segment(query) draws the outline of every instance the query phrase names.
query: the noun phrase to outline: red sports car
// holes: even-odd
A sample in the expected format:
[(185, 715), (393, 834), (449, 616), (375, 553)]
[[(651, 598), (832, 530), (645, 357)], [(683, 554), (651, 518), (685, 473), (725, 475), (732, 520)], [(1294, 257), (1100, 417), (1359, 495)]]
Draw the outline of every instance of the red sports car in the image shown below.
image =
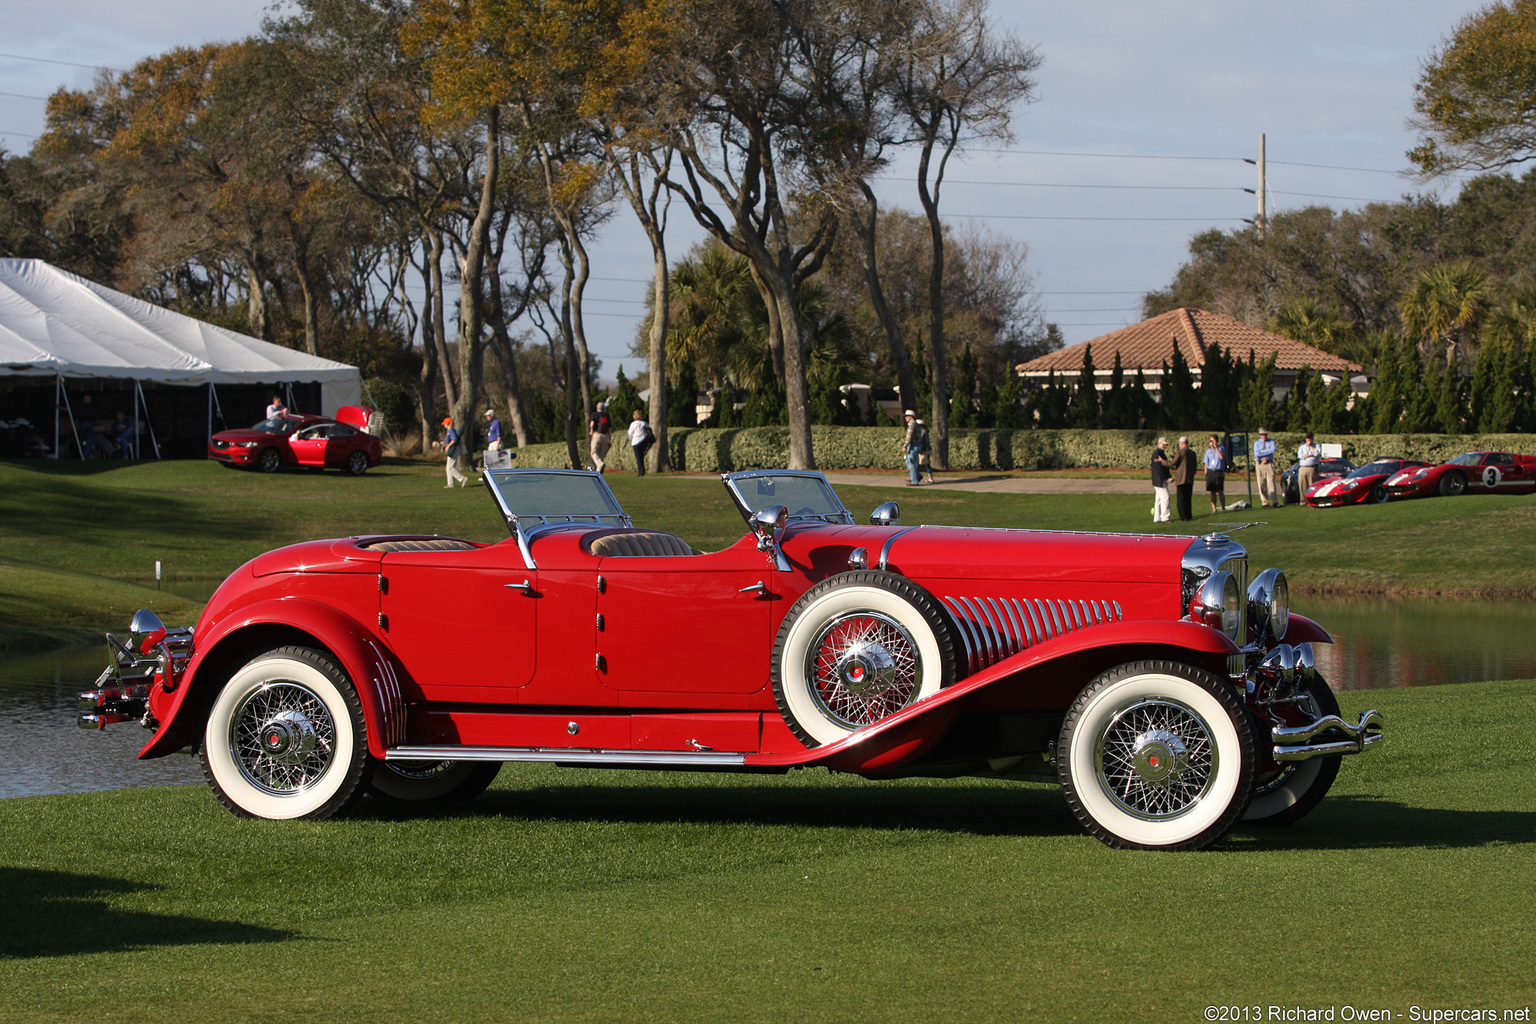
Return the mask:
[(1386, 482), (1387, 492), (1394, 498), (1453, 496), (1468, 492), (1505, 494), (1510, 493), (1527, 494), (1536, 492), (1536, 456), (1505, 452), (1470, 452), (1440, 465), (1416, 469), (1407, 469), (1390, 477)]
[(1377, 711), (1347, 721), (1314, 666), (1313, 644), (1333, 642), (1318, 624), (1290, 612), (1285, 575), (1273, 568), (1250, 580), (1246, 550), (1227, 536), (1147, 536), (901, 525), (895, 502), (885, 503), (861, 526), (819, 473), (763, 470), (725, 474), (726, 491), (748, 527), (741, 541), (706, 553), (673, 534), (636, 527), (597, 472), (511, 468), (485, 472), (489, 496), (512, 536), (495, 544), (438, 536), (377, 535), (310, 542), (260, 555), (226, 579), (194, 628), (169, 630), (140, 610), (95, 690), (81, 696), (87, 727), (134, 718), (155, 731), (141, 758), (197, 747), (213, 792), (235, 814), (276, 819), (333, 817), (370, 792), (376, 800), (431, 801), (477, 795), (505, 762), (760, 773), (814, 766), (875, 778), (968, 776), (1057, 782), (1085, 830), (1114, 847), (1194, 849), (1210, 845), (1237, 822), (1286, 824), (1322, 800), (1346, 755), (1372, 749), (1383, 735)]
[(1308, 489), (1305, 498), (1308, 505), (1319, 507), (1367, 503), (1383, 503), (1390, 499), (1386, 484), (1388, 478), (1401, 471), (1430, 465), (1422, 461), (1398, 459), (1378, 459), (1350, 471), (1346, 474), (1321, 481)]
[(208, 457), (227, 466), (252, 468), (270, 474), (285, 466), (339, 469), (349, 475), (358, 475), (379, 464), (381, 457), (381, 440), (365, 431), (372, 411), (362, 406), (345, 406), (339, 409), (335, 419), (311, 415), (285, 413), (265, 420), (248, 429), (226, 430), (213, 435), (209, 444)]

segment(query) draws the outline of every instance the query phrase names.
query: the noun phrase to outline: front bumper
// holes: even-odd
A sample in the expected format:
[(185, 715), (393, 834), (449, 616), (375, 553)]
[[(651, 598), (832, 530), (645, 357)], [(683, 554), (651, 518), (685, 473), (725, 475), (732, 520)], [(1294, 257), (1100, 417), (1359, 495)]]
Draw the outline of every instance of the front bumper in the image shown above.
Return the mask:
[(168, 693), (175, 690), (193, 652), (193, 634), (190, 628), (167, 629), (153, 613), (141, 608), (131, 622), (128, 643), (109, 633), (107, 637), (112, 660), (96, 681), (95, 688), (78, 694), (78, 724), (81, 728), (98, 729), (127, 720), (137, 720), (147, 727), (156, 727), (148, 706), (152, 689), (158, 685)]
[(1366, 752), (1384, 742), (1384, 716), (1376, 709), (1366, 710), (1354, 724), (1335, 714), (1313, 714), (1317, 704), (1306, 695), (1317, 682), (1312, 646), (1309, 642), (1292, 646), (1281, 642), (1249, 664), (1244, 680), (1250, 709), (1260, 724), (1269, 723), (1271, 736), (1270, 755), (1273, 761), (1282, 763), (1302, 761), (1317, 757)]
[(1379, 711), (1372, 709), (1361, 714), (1357, 723), (1352, 724), (1337, 715), (1327, 715), (1305, 725), (1272, 728), (1274, 760), (1282, 762), (1302, 761), (1315, 757), (1363, 752), (1384, 742), (1383, 717)]

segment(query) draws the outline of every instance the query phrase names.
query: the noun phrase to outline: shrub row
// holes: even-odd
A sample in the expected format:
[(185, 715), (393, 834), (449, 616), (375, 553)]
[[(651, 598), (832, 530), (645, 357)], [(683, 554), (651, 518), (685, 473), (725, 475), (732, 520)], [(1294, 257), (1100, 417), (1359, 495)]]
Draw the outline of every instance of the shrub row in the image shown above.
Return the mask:
[[(1022, 470), (1145, 467), (1159, 433), (1153, 431), (1111, 430), (956, 429), (950, 435), (949, 467), (958, 470)], [(789, 454), (788, 428), (782, 426), (743, 428), (671, 428), (667, 434), (672, 468), (698, 473), (787, 466)], [(1341, 443), (1344, 456), (1358, 463), (1385, 456), (1415, 458), (1438, 464), (1466, 451), (1497, 450), (1536, 453), (1536, 439), (1524, 434), (1461, 435), (1318, 435), (1317, 441)], [(812, 427), (815, 462), (824, 470), (903, 468), (901, 428)], [(535, 445), (519, 450), (517, 466), (555, 468), (568, 464), (564, 443)], [(1281, 457), (1278, 463), (1288, 467), (1303, 438), (1302, 433), (1273, 433)], [(620, 440), (608, 459), (617, 468), (630, 469), (633, 455)], [(1192, 449), (1203, 452), (1209, 432), (1188, 431)], [(1176, 444), (1176, 435), (1169, 432), (1170, 444)]]

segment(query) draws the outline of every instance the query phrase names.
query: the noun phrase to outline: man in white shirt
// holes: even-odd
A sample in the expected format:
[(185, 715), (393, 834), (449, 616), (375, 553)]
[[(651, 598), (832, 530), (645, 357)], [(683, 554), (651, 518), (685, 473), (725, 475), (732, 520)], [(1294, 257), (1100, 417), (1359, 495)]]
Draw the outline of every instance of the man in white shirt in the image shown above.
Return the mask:
[(1303, 444), (1298, 449), (1298, 463), (1297, 484), (1299, 497), (1304, 505), (1307, 490), (1315, 483), (1316, 474), (1321, 458), (1321, 449), (1314, 441), (1312, 431), (1307, 431)]
[(1259, 438), (1253, 443), (1253, 452), (1257, 475), (1260, 500), (1263, 507), (1283, 505), (1283, 495), (1277, 496), (1274, 459), (1276, 451), (1276, 444), (1268, 435), (1267, 428), (1261, 427), (1258, 432)]

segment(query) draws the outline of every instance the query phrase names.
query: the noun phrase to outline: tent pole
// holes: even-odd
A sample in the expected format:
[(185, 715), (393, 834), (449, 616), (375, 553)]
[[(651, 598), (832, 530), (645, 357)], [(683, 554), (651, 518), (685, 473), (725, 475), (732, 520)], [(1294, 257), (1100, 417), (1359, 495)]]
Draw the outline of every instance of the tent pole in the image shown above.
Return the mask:
[(152, 421), (148, 418), (147, 399), (143, 394), (141, 385), (139, 381), (135, 379), (135, 387), (138, 400), (143, 403), (145, 413), (144, 422), (149, 431), (150, 436), (156, 459), (160, 460), (162, 457), (154, 431)]
[[(56, 394), (62, 398), (65, 411), (69, 419), (71, 433), (76, 443), (82, 461), (86, 460), (87, 456), (79, 436), (78, 427), (75, 421), (61, 373), (57, 378), (57, 385)], [(56, 401), (55, 422), (55, 453), (57, 457), (58, 450), (57, 405)]]

